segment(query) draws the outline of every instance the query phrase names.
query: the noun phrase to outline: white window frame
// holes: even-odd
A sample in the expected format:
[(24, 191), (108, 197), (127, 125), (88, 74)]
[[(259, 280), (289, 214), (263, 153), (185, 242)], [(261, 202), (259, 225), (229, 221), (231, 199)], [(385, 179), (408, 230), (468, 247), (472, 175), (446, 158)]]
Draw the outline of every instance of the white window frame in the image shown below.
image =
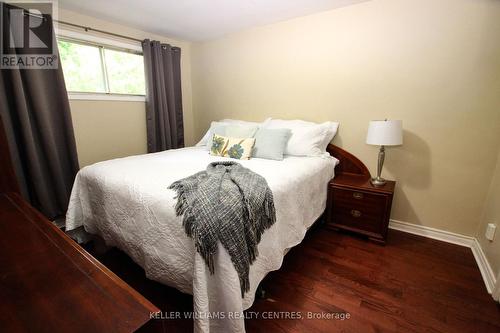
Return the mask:
[[(60, 38), (69, 42), (73, 41), (100, 47), (100, 53), (102, 58), (102, 47), (127, 52), (138, 53), (142, 54), (142, 47), (138, 44), (125, 42), (93, 35), (71, 30), (59, 28), (56, 29), (56, 35), (58, 39)], [(73, 100), (109, 101), (125, 101), (146, 102), (146, 96), (140, 95), (107, 93), (89, 92), (68, 92), (68, 99)], [(107, 79), (105, 75), (104, 79), (107, 86), (108, 84)], [(104, 67), (105, 66), (104, 61), (102, 61)]]

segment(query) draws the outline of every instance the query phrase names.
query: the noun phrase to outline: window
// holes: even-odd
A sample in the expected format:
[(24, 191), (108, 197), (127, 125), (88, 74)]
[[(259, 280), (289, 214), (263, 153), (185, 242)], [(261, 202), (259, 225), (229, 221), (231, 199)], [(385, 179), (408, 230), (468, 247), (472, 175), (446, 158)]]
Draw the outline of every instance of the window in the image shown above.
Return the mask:
[(132, 95), (145, 95), (145, 79), (143, 57), (139, 52), (131, 51), (126, 51), (116, 48), (79, 41), (60, 38), (58, 44), (63, 71), (68, 92), (87, 93), (115, 94)]

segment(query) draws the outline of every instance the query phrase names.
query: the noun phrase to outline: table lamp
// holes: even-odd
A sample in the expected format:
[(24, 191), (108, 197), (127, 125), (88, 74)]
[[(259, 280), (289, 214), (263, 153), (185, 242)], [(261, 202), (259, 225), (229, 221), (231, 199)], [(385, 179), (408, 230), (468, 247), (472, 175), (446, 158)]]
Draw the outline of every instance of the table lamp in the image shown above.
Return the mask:
[(377, 177), (370, 179), (373, 186), (383, 186), (387, 181), (381, 177), (381, 174), (385, 157), (385, 146), (394, 146), (403, 144), (402, 125), (402, 120), (389, 120), (380, 120), (370, 121), (366, 141), (367, 144), (380, 146), (378, 158)]

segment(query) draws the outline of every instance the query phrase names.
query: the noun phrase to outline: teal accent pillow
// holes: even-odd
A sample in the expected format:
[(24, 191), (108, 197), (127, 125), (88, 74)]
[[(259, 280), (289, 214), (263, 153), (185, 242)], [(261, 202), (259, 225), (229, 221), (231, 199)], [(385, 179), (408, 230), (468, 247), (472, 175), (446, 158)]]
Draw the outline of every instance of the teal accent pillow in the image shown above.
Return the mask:
[[(224, 128), (225, 133), (220, 135), (224, 135), (228, 137), (237, 138), (253, 138), (258, 130), (258, 126), (236, 125), (228, 125)], [(218, 134), (220, 133), (216, 133), (214, 134)]]
[(266, 159), (279, 160), (283, 160), (283, 158), (287, 143), (291, 136), (291, 129), (272, 129), (260, 128), (255, 135), (255, 143), (253, 151), (253, 157)]

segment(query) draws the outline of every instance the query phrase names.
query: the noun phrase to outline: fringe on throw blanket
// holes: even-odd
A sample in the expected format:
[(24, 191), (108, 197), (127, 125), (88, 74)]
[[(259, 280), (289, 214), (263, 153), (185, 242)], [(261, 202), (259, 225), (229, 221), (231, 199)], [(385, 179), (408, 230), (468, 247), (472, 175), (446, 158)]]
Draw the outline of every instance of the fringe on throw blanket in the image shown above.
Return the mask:
[(183, 226), (187, 235), (194, 240), (196, 249), (204, 259), (212, 275), (214, 271), (214, 258), (219, 240), (229, 254), (233, 264), (239, 276), (242, 296), (250, 289), (249, 274), (249, 268), (258, 255), (258, 244), (264, 231), (275, 223), (276, 217), (273, 195), (265, 179), (261, 176), (235, 162), (214, 162), (208, 165), (206, 170), (175, 182), (168, 187), (177, 192), (176, 215), (183, 215)]

